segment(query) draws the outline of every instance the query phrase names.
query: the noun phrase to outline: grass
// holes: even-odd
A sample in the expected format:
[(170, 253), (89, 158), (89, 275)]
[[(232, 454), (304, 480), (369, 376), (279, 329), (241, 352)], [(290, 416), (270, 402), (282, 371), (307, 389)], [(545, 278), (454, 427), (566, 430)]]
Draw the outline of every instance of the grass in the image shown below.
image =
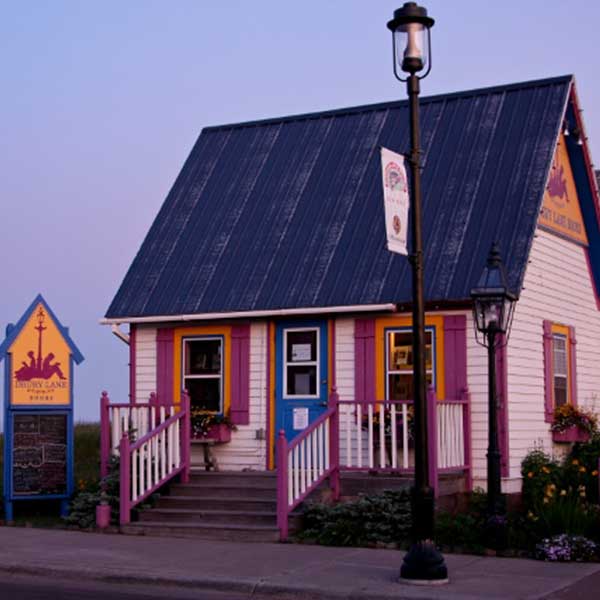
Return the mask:
[[(74, 429), (74, 468), (75, 490), (88, 489), (95, 489), (99, 481), (99, 471), (100, 425), (96, 423), (76, 423)], [(43, 527), (54, 527), (62, 525), (59, 515), (59, 502), (38, 500), (29, 502), (25, 501), (14, 502), (15, 521), (16, 525), (25, 525)], [(0, 497), (3, 493), (3, 448), (4, 436), (0, 433)], [(0, 513), (3, 517), (4, 510), (3, 504), (0, 508)]]

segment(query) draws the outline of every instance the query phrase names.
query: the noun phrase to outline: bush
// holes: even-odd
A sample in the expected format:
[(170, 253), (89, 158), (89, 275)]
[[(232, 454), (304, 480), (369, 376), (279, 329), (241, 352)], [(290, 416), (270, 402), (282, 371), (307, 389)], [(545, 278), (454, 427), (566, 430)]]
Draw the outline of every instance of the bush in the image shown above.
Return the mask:
[(405, 492), (386, 491), (381, 494), (364, 496), (354, 501), (335, 505), (313, 504), (305, 512), (303, 518), (303, 530), (299, 537), (312, 540), (319, 544), (337, 546), (371, 546), (379, 544), (400, 544), (408, 539), (411, 526), (411, 514), (409, 494)]
[(590, 561), (595, 560), (598, 556), (598, 546), (593, 542), (585, 537), (562, 534), (544, 540), (536, 546), (536, 558), (548, 561), (558, 561), (562, 562), (567, 561)]

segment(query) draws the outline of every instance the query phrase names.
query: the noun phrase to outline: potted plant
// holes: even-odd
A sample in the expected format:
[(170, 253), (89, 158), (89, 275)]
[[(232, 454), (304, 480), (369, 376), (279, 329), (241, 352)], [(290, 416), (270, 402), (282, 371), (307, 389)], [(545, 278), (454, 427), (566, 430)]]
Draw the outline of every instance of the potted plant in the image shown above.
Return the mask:
[(597, 429), (597, 417), (592, 413), (584, 409), (580, 409), (570, 404), (565, 404), (556, 408), (553, 415), (553, 421), (551, 427), (552, 436), (554, 442), (562, 443), (577, 442), (586, 442)]
[(231, 431), (238, 429), (231, 421), (229, 417), (223, 414), (212, 413), (192, 408), (191, 419), (192, 439), (212, 440), (221, 443), (229, 442), (231, 439)]

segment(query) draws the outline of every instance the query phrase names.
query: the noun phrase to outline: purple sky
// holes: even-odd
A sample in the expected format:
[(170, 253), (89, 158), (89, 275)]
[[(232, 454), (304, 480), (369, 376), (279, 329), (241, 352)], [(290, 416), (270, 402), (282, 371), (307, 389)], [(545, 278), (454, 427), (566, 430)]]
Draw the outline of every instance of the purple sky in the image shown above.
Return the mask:
[[(0, 24), (0, 195), (2, 206), (0, 245), (4, 271), (0, 296), (0, 326), (17, 319), (40, 291), (70, 331), (87, 360), (76, 371), (76, 419), (96, 420), (100, 391), (107, 388), (115, 401), (127, 400), (127, 347), (98, 324), (169, 189), (203, 126), (405, 98), (405, 88), (395, 81), (391, 68), (391, 36), (384, 25), (401, 2), (353, 0), (305, 0), (299, 4), (273, 0), (212, 2), (139, 0), (90, 2), (51, 0), (3, 0)], [(600, 84), (597, 74), (600, 4), (578, 0), (537, 0), (496, 2), (431, 0), (425, 4), (436, 21), (433, 31), (433, 71), (421, 86), (425, 95), (571, 73), (575, 73), (593, 157), (600, 156)]]

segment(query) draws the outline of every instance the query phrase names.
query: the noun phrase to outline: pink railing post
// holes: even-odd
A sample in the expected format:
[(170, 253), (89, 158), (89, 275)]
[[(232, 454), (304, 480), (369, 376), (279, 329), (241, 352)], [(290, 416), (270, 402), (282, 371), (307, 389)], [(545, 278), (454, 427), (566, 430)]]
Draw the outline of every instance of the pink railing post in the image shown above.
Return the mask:
[(339, 429), (339, 395), (334, 385), (329, 400), (329, 407), (335, 409), (331, 417), (330, 442), (330, 465), (331, 469), (330, 481), (330, 485), (334, 500), (338, 500), (340, 496), (340, 452)]
[(160, 414), (157, 397), (156, 393), (152, 392), (149, 397), (148, 402), (150, 406), (149, 412), (154, 411), (154, 420), (155, 426), (159, 424)]
[(109, 404), (110, 402), (107, 391), (103, 391), (101, 395), (100, 408), (100, 475), (102, 479), (108, 475), (108, 466), (111, 452), (110, 443), (110, 423)]
[(130, 521), (131, 502), (130, 498), (131, 490), (131, 465), (130, 446), (129, 431), (124, 432), (119, 445), (120, 461), (120, 525), (127, 525)]
[(191, 409), (190, 398), (187, 390), (182, 390), (182, 409), (184, 413), (182, 424), (183, 430), (181, 434), (181, 454), (183, 465), (183, 469), (181, 479), (182, 483), (189, 483), (190, 478), (191, 448)]
[(438, 496), (439, 487), (438, 484), (438, 467), (437, 444), (437, 401), (434, 388), (430, 387), (427, 392), (426, 400), (427, 402), (427, 417), (428, 421), (427, 425), (428, 441), (428, 465), (429, 483), (433, 490), (436, 497)]
[(288, 534), (288, 455), (287, 443), (284, 430), (280, 430), (278, 435), (276, 447), (277, 477), (277, 524), (280, 534), (280, 541), (286, 541)]

